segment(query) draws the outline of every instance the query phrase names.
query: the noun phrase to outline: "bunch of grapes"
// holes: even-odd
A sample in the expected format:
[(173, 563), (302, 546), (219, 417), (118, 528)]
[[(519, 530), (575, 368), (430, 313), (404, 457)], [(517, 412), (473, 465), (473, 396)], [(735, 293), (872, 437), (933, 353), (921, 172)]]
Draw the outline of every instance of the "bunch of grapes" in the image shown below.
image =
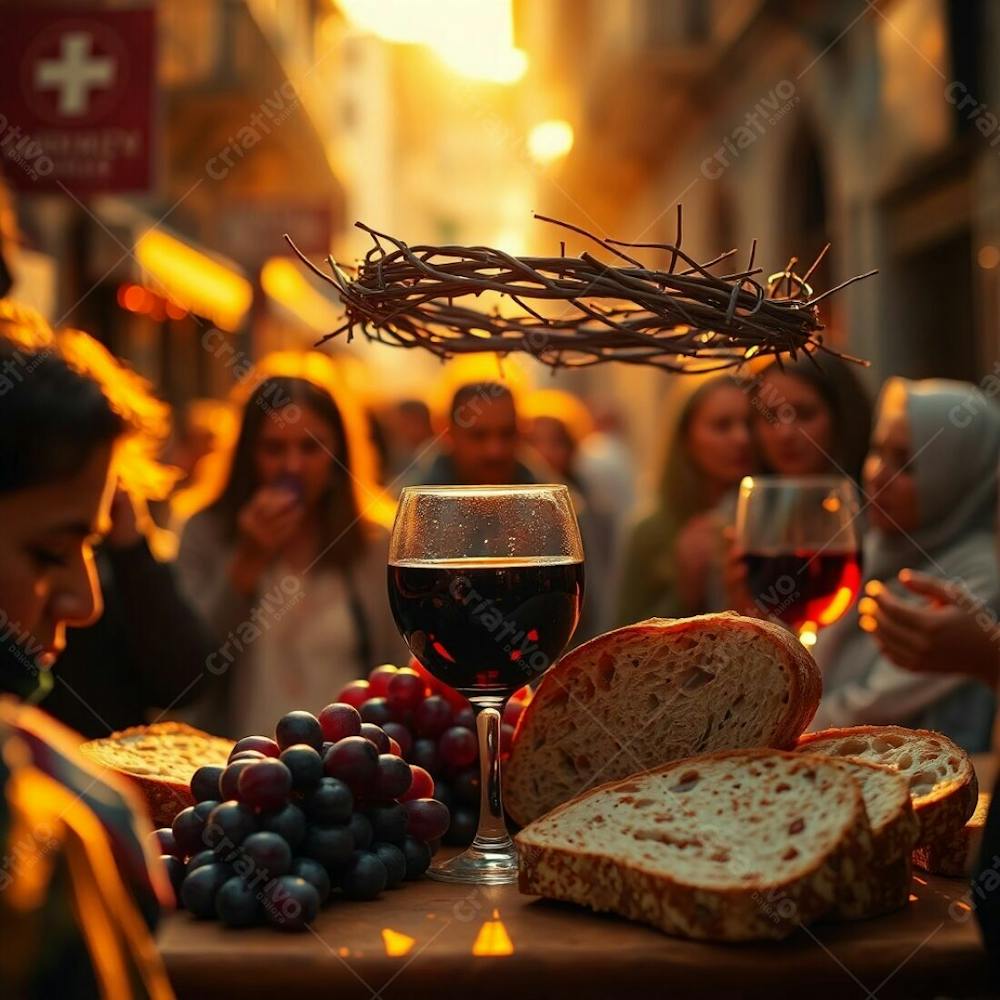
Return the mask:
[(303, 930), (335, 893), (352, 900), (369, 900), (407, 880), (422, 876), (449, 825), (448, 809), (432, 796), (435, 784), (427, 770), (404, 761), (401, 746), (384, 728), (367, 721), (349, 704), (334, 702), (316, 716), (302, 710), (289, 713), (278, 720), (274, 737), (248, 736), (236, 742), (226, 765), (202, 765), (190, 779), (195, 804), (178, 813), (171, 826), (153, 833), (180, 903), (197, 918), (217, 918), (232, 928), (267, 922), (286, 930)]
[[(414, 662), (410, 666), (400, 668), (387, 664), (376, 667), (365, 680), (354, 680), (341, 691), (338, 701), (355, 706), (366, 723), (380, 726), (398, 745), (405, 760), (415, 769), (433, 777), (433, 797), (448, 807), (452, 819), (444, 837), (444, 843), (463, 846), (472, 842), (478, 821), (480, 794), (480, 779), (475, 714), (468, 700), (435, 679)], [(516, 723), (530, 696), (530, 688), (524, 688), (509, 701), (504, 709), (500, 735), (501, 761), (508, 757)]]

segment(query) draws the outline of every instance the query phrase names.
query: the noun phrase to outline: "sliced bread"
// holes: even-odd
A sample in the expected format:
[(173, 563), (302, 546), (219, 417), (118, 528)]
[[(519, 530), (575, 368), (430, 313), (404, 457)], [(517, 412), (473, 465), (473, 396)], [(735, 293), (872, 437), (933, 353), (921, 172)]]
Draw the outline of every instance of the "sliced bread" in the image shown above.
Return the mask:
[(560, 806), (518, 833), (520, 891), (579, 904), (647, 923), (668, 933), (705, 940), (732, 941), (780, 938), (835, 909), (845, 882), (852, 884), (870, 866), (871, 835), (860, 787), (848, 770), (824, 759), (767, 749), (708, 754), (680, 761), (600, 786)]
[(170, 721), (134, 727), (113, 733), (108, 737), (83, 743), (79, 750), (88, 758), (105, 767), (123, 774), (136, 784), (146, 799), (153, 822), (156, 826), (170, 825), (176, 813), (194, 802), (190, 789), (190, 780), (195, 770), (205, 764), (225, 764), (234, 742), (214, 736), (182, 723)]
[(547, 671), (519, 721), (505, 775), (505, 802), (511, 816), (522, 825), (595, 785), (675, 760), (717, 750), (768, 747), (791, 749), (817, 709), (821, 690), (820, 672), (810, 654), (790, 633), (771, 623), (726, 612), (687, 619), (652, 619), (609, 632), (576, 648)]
[(833, 915), (845, 919), (860, 919), (873, 917), (901, 908), (908, 902), (911, 885), (911, 853), (917, 841), (919, 828), (911, 800), (907, 780), (893, 768), (859, 758), (832, 758), (831, 761), (845, 768), (859, 784), (872, 833), (872, 855), (867, 871), (862, 877), (846, 881)]
[(958, 878), (967, 878), (973, 874), (977, 857), (981, 847), (984, 829), (991, 799), (990, 793), (979, 793), (977, 804), (972, 816), (961, 830), (948, 843), (936, 843), (921, 845), (913, 851), (913, 865), (933, 874)]
[(944, 845), (953, 841), (974, 811), (978, 793), (978, 785), (972, 762), (964, 750), (940, 733), (894, 726), (861, 726), (848, 728), (830, 729), (807, 734), (800, 738), (797, 749), (804, 753), (862, 758), (893, 767), (907, 779), (914, 808), (920, 827), (917, 843), (921, 845)]

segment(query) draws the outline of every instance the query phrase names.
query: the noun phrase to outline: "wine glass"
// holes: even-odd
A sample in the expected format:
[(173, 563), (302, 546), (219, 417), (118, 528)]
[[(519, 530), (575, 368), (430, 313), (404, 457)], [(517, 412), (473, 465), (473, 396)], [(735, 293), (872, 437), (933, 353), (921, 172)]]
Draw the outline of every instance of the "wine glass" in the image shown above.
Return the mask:
[(391, 538), (388, 565), (389, 599), (396, 624), (414, 656), (432, 675), (468, 698), (476, 713), (480, 753), (481, 797), (479, 827), (470, 849), (431, 870), (430, 877), (444, 881), (477, 884), (501, 884), (517, 881), (517, 855), (504, 821), (500, 784), (499, 739), (502, 706), (514, 692), (546, 670), (565, 648), (578, 623), (584, 583), (583, 548), (569, 491), (561, 485), (465, 487), (443, 486), (409, 487), (402, 491)]
[(858, 505), (854, 483), (846, 477), (826, 476), (783, 477), (757, 476), (745, 477), (740, 484), (736, 520), (736, 546), (745, 567), (750, 592), (758, 608), (767, 615), (778, 619), (808, 646), (814, 645), (819, 630), (835, 622), (855, 603), (860, 585), (860, 557), (856, 524)]

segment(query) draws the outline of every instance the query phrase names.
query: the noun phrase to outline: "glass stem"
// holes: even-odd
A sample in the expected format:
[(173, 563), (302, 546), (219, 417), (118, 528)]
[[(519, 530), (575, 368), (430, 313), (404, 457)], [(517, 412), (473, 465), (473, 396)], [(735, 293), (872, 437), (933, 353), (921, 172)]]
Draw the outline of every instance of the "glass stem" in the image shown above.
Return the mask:
[(506, 828), (502, 804), (499, 745), (501, 714), (495, 707), (484, 707), (477, 714), (477, 725), (480, 753), (480, 767), (481, 787), (479, 820), (477, 832), (472, 847), (484, 850), (494, 850), (503, 845), (510, 845), (511, 841)]

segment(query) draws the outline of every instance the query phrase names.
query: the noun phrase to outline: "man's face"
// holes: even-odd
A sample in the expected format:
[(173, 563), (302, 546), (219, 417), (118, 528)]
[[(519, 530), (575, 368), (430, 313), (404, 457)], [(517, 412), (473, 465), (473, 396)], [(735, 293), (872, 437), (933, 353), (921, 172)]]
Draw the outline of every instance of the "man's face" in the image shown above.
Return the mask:
[(472, 398), (458, 407), (449, 428), (450, 449), (460, 485), (495, 485), (512, 483), (515, 479), (516, 453), (520, 439), (513, 400), (508, 396), (493, 397), (484, 394)]

